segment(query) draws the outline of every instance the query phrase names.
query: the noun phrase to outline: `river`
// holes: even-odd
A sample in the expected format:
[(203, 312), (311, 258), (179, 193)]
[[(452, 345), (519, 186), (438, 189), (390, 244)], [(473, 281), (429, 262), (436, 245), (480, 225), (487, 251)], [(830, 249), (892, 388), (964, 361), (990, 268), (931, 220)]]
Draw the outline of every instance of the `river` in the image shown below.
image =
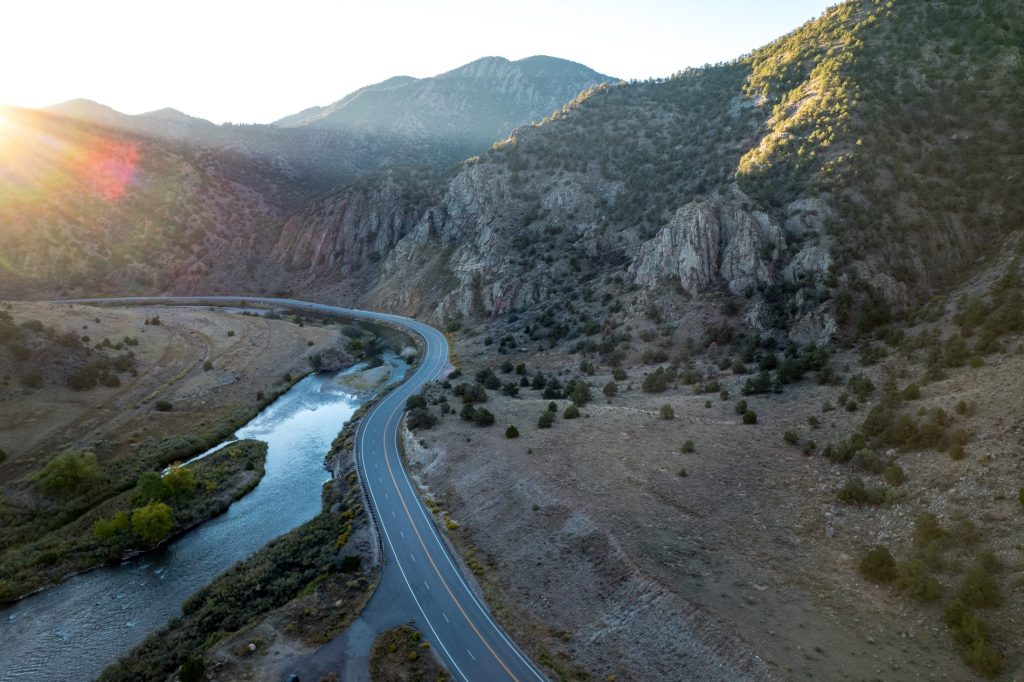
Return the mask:
[[(266, 474), (256, 488), (224, 513), (153, 553), (115, 567), (98, 569), (75, 577), (0, 610), (0, 682), (55, 682), (91, 679), (180, 612), (180, 603), (236, 562), (245, 559), (274, 538), (314, 517), (320, 510), (322, 484), (330, 477), (322, 463), (331, 443), (362, 401), (338, 385), (333, 374), (322, 373), (305, 377), (236, 433), (237, 437), (256, 439), (268, 443)], [(402, 377), (407, 365), (390, 355), (393, 383)]]

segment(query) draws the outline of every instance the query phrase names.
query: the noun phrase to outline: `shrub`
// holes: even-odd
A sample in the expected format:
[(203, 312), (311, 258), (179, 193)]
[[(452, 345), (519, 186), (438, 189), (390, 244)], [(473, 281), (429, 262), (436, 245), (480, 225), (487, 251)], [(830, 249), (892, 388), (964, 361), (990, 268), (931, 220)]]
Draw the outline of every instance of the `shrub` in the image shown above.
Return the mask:
[[(7, 458), (7, 453), (2, 449), (0, 449), (0, 463), (3, 463)], [(1024, 500), (1024, 489), (1022, 489), (1022, 500)]]
[(126, 540), (131, 524), (128, 514), (124, 511), (119, 511), (112, 518), (108, 519), (104, 517), (99, 518), (93, 525), (91, 530), (95, 539), (104, 543), (115, 543), (118, 539)]
[(892, 464), (886, 468), (883, 475), (886, 482), (887, 483), (892, 486), (897, 487), (901, 486), (906, 481), (906, 476), (902, 467), (897, 464)]
[(342, 572), (349, 573), (358, 572), (361, 567), (362, 558), (358, 555), (346, 555), (341, 560), (339, 568)]
[(979, 608), (994, 608), (1003, 604), (998, 584), (995, 579), (991, 563), (979, 558), (965, 577), (958, 592), (959, 599), (968, 606)]
[(406, 402), (406, 410), (412, 410), (418, 408), (427, 408), (427, 403), (426, 398), (421, 394), (417, 394), (409, 397)]
[(902, 390), (901, 394), (902, 398), (907, 401), (916, 400), (920, 398), (920, 386), (916, 383), (911, 383)]
[(885, 465), (875, 451), (869, 448), (864, 448), (857, 451), (851, 459), (851, 467), (857, 470), (877, 475), (883, 473), (885, 469)]
[[(431, 413), (426, 407), (416, 407), (409, 412), (407, 419), (407, 424), (409, 428), (413, 430), (422, 429), (431, 429), (436, 425), (438, 420), (436, 416)], [(473, 406), (466, 406), (471, 408)]]
[(103, 384), (107, 387), (115, 388), (120, 386), (121, 382), (119, 378), (116, 374), (111, 373), (103, 380)]
[(799, 442), (799, 438), (796, 432), (790, 430), (784, 431), (783, 440), (790, 445), (795, 445)]
[(952, 632), (954, 639), (964, 650), (964, 660), (976, 671), (987, 676), (996, 676), (1002, 671), (1002, 659), (998, 652), (989, 642), (989, 628), (985, 622), (970, 612), (967, 606), (958, 599), (949, 603), (944, 610), (943, 619)]
[(567, 407), (563, 413), (563, 417), (566, 419), (575, 419), (580, 417), (580, 412), (575, 404), (572, 404)]
[(762, 371), (755, 377), (747, 380), (741, 390), (742, 395), (749, 395), (762, 394), (772, 392), (774, 388), (770, 373), (766, 371)]
[(912, 559), (897, 564), (895, 584), (898, 589), (914, 599), (925, 602), (935, 601), (942, 595), (942, 585), (936, 578), (928, 573), (925, 562), (919, 559)]
[(544, 411), (538, 420), (538, 428), (543, 428), (541, 429), (550, 428), (554, 424), (555, 418), (553, 413), (549, 411)]
[(687, 477), (688, 473), (685, 467), (681, 467), (678, 472), (679, 477)]
[(460, 412), (460, 418), (467, 421), (473, 421), (475, 417), (476, 409), (472, 404), (465, 404)]
[(885, 496), (883, 491), (875, 487), (868, 487), (861, 478), (857, 476), (853, 476), (848, 479), (838, 493), (838, 499), (842, 502), (859, 506), (864, 505), (876, 506), (882, 504), (885, 500)]
[(616, 381), (622, 381), (627, 380), (628, 376), (625, 370), (620, 367), (616, 367), (613, 371), (613, 379)]
[(43, 378), (40, 372), (36, 370), (31, 370), (20, 376), (20, 384), (24, 387), (33, 389), (37, 389), (43, 387)]
[(652, 393), (659, 393), (667, 390), (669, 380), (667, 375), (663, 368), (659, 368), (646, 376), (642, 383), (642, 391)]
[[(1021, 487), (1018, 492), (1018, 500), (1021, 506), (1024, 507), (1024, 487)], [(2, 458), (0, 458), (0, 461), (2, 461)]]
[(695, 446), (692, 440), (686, 440), (681, 447), (681, 453), (695, 453)]
[(874, 391), (875, 387), (872, 381), (860, 373), (851, 377), (847, 383), (847, 387), (857, 398), (861, 402), (866, 401)]
[(548, 404), (547, 410), (553, 413), (557, 413), (558, 409), (558, 404), (553, 401)]
[(520, 434), (518, 430), (514, 425), (511, 425), (506, 428), (505, 434), (506, 438), (511, 439), (518, 438)]
[(158, 411), (167, 412), (172, 410), (172, 404), (168, 401), (164, 400), (160, 400), (155, 403), (154, 408)]
[(603, 390), (603, 394), (608, 397), (613, 397), (617, 395), (618, 391), (618, 386), (614, 381), (610, 381), (604, 386)]
[(673, 408), (668, 404), (663, 404), (659, 411), (659, 417), (663, 420), (671, 420), (675, 418), (675, 414)]
[(757, 424), (757, 414), (753, 411), (748, 409), (742, 416), (742, 423), (748, 425)]
[(213, 368), (213, 364), (211, 361), (207, 360), (203, 363), (203, 370), (206, 371), (211, 371)]
[(81, 452), (74, 450), (66, 450), (50, 461), (44, 468), (39, 477), (39, 484), (42, 489), (49, 494), (71, 495), (78, 494), (100, 479), (101, 471), (93, 452)]
[(735, 406), (735, 413), (742, 415), (747, 411), (748, 407), (746, 400), (739, 400)]
[(896, 562), (887, 548), (879, 545), (870, 550), (863, 558), (859, 565), (859, 570), (865, 579), (878, 584), (888, 584), (896, 580)]
[(178, 676), (179, 682), (199, 682), (205, 679), (205, 674), (206, 670), (204, 661), (202, 657), (196, 657), (188, 659), (179, 669)]

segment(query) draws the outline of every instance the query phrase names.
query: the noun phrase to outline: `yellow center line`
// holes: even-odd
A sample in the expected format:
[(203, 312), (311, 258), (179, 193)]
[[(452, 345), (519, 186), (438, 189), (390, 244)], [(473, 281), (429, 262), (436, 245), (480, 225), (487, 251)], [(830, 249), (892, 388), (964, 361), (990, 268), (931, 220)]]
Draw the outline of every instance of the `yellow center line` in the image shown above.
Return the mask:
[(392, 419), (388, 418), (383, 437), (385, 461), (387, 465), (388, 471), (404, 510), (415, 534), (438, 578), (467, 622), (488, 650), (513, 680), (520, 682), (514, 674), (485, 639), (472, 621), (455, 595), (443, 577), (426, 546), (424, 541), (418, 530), (399, 486), (389, 459), (387, 455), (387, 435)]

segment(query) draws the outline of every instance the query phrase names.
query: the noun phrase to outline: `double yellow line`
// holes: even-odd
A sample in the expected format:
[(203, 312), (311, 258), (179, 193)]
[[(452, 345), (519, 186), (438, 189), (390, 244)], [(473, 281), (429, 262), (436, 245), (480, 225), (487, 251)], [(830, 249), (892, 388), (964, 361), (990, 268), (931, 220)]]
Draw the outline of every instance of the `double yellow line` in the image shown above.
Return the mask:
[[(382, 437), (383, 450), (388, 472), (400, 501), (411, 526), (430, 564), (440, 581), (460, 612), (474, 632), (487, 649), (512, 680), (520, 681), (482, 635), (440, 572), (418, 529), (396, 478), (388, 455), (387, 442), (387, 435), (395, 418), (400, 418), (401, 411), (395, 411), (388, 419)], [(394, 432), (398, 438), (397, 423)]]

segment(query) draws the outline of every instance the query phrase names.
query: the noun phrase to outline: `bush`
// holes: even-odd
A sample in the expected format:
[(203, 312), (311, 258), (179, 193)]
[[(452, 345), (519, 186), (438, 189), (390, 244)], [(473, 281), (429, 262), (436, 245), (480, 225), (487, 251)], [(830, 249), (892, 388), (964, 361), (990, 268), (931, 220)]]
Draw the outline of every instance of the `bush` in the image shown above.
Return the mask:
[(616, 381), (622, 381), (627, 380), (628, 376), (625, 370), (619, 367), (618, 367), (613, 370), (613, 379)]
[(558, 404), (553, 401), (548, 404), (547, 410), (552, 413), (557, 413), (558, 409)]
[(964, 659), (975, 671), (988, 676), (998, 675), (1002, 669), (1002, 660), (999, 654), (989, 642), (990, 634), (987, 624), (972, 613), (961, 600), (957, 599), (950, 602), (944, 610), (943, 619), (952, 632), (954, 639), (964, 650)]
[(417, 394), (409, 397), (406, 402), (406, 410), (410, 411), (419, 408), (427, 408), (427, 399), (421, 394)]
[[(437, 424), (438, 418), (434, 415), (425, 407), (416, 407), (409, 412), (407, 419), (407, 424), (409, 428), (413, 430), (422, 429), (431, 429)], [(472, 409), (472, 406), (465, 406)]]
[(154, 408), (158, 411), (167, 412), (172, 410), (172, 404), (168, 401), (164, 400), (160, 400), (155, 403)]
[(476, 426), (486, 427), (495, 424), (495, 415), (485, 408), (480, 407), (476, 409), (473, 421)]
[(757, 414), (753, 411), (748, 409), (742, 416), (742, 423), (749, 425), (756, 424), (758, 419)]
[(675, 418), (675, 414), (673, 408), (668, 404), (663, 404), (659, 411), (659, 415), (660, 419), (665, 420), (671, 420)]
[(681, 467), (678, 472), (679, 477), (687, 477), (688, 473), (685, 467)]
[(509, 425), (505, 432), (506, 438), (511, 439), (518, 438), (520, 434), (518, 430), (514, 425)]
[(614, 381), (610, 381), (604, 386), (603, 390), (603, 394), (608, 397), (613, 397), (617, 395), (618, 391), (618, 386)]
[(576, 405), (572, 404), (567, 407), (563, 413), (563, 417), (566, 419), (575, 419), (580, 417), (580, 412)]
[(892, 464), (886, 468), (883, 474), (885, 480), (890, 486), (899, 487), (906, 481), (906, 476), (902, 467), (897, 464)]
[(997, 583), (994, 576), (993, 565), (994, 555), (987, 561), (979, 557), (965, 577), (958, 592), (959, 599), (968, 606), (979, 608), (992, 608), (1000, 606), (1003, 600)]
[(755, 377), (747, 380), (741, 390), (742, 395), (751, 395), (768, 393), (772, 392), (774, 388), (770, 373), (766, 371), (762, 371)]
[(882, 504), (885, 500), (884, 492), (880, 489), (875, 487), (867, 487), (862, 479), (856, 475), (848, 479), (838, 493), (838, 499), (842, 502), (859, 506), (864, 505), (876, 506)]
[(354, 573), (360, 571), (362, 559), (359, 555), (346, 555), (341, 560), (339, 568), (342, 572), (349, 573)]
[(37, 389), (42, 387), (44, 382), (41, 373), (36, 370), (31, 370), (20, 377), (20, 384), (26, 388)]
[(473, 405), (469, 403), (465, 404), (460, 412), (460, 418), (467, 421), (473, 421), (475, 417), (476, 409)]
[[(1018, 500), (1021, 506), (1024, 507), (1024, 487), (1021, 487), (1018, 492)], [(0, 457), (0, 461), (2, 461), (3, 457)]]
[(200, 682), (205, 679), (205, 674), (206, 670), (204, 661), (202, 657), (196, 657), (187, 660), (181, 667), (178, 673), (178, 678), (179, 682)]
[(122, 384), (119, 378), (116, 374), (110, 373), (103, 381), (104, 386), (113, 388), (118, 387)]
[(915, 383), (911, 383), (902, 390), (901, 394), (902, 398), (907, 401), (916, 400), (920, 398), (920, 389), (919, 385)]
[(746, 400), (739, 400), (735, 406), (735, 413), (742, 415), (747, 411), (748, 407)]
[(851, 376), (847, 383), (847, 387), (857, 398), (861, 402), (865, 402), (871, 395), (875, 389), (873, 382), (862, 374)]
[(685, 454), (688, 453), (695, 453), (695, 446), (692, 440), (686, 440), (681, 447), (681, 452)]
[(101, 478), (101, 471), (93, 452), (81, 452), (74, 450), (66, 450), (50, 461), (44, 468), (39, 477), (39, 485), (47, 494), (74, 495), (82, 492)]
[(211, 371), (213, 368), (213, 363), (208, 360), (203, 363), (203, 370), (206, 371)]
[(659, 368), (646, 376), (642, 383), (642, 391), (652, 393), (659, 393), (667, 390), (669, 380), (667, 375), (663, 368)]
[(865, 579), (878, 584), (888, 584), (896, 580), (896, 562), (887, 548), (879, 545), (870, 550), (863, 558), (859, 565), (859, 570)]
[(786, 443), (791, 445), (795, 445), (799, 442), (799, 438), (796, 432), (790, 430), (784, 431), (783, 439)]
[(928, 573), (925, 562), (919, 559), (912, 559), (897, 564), (895, 584), (898, 589), (914, 599), (925, 602), (935, 601), (942, 595), (942, 585), (936, 578)]
[(553, 413), (549, 411), (544, 411), (538, 420), (538, 428), (544, 429), (549, 428), (554, 424), (555, 418)]
[[(3, 463), (7, 458), (7, 453), (2, 449), (0, 449), (0, 463)], [(1022, 500), (1024, 500), (1024, 489), (1022, 489)]]

